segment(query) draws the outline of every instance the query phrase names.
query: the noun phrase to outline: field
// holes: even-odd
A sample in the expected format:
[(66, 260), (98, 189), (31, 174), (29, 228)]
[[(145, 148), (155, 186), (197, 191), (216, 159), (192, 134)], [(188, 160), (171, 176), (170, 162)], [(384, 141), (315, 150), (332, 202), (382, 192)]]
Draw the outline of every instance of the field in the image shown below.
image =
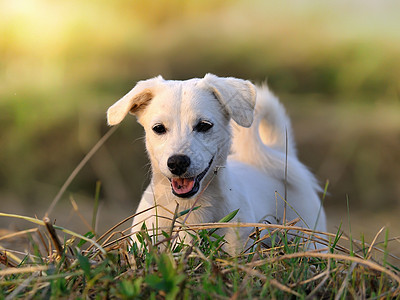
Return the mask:
[[(0, 213), (0, 246), (8, 250), (0, 252), (1, 297), (68, 297), (68, 292), (77, 297), (91, 297), (95, 294), (117, 297), (202, 297), (199, 292), (209, 290), (207, 297), (243, 298), (268, 294), (271, 298), (312, 296), (329, 298), (393, 296), (399, 271), (400, 197), (400, 27), (399, 1), (336, 1), (331, 3), (309, 0), (288, 4), (261, 0), (147, 1), (93, 1), (0, 0)], [(115, 224), (132, 214), (148, 181), (148, 163), (143, 144), (143, 131), (133, 118), (125, 121), (81, 168), (52, 208), (51, 203), (77, 165), (108, 130), (105, 120), (105, 110), (130, 89), (137, 81), (161, 74), (167, 79), (183, 79), (203, 76), (207, 73), (249, 79), (258, 84), (265, 81), (285, 105), (291, 117), (300, 158), (316, 175), (322, 186), (329, 182), (324, 201), (331, 235), (330, 256), (308, 256), (294, 246), (283, 244), (284, 250), (255, 248), (253, 254), (230, 257), (219, 250), (217, 244), (205, 242), (209, 228), (197, 232), (197, 244), (181, 246), (173, 245), (162, 253), (146, 244), (144, 252), (131, 253), (121, 241), (107, 247), (102, 240), (87, 253), (89, 242), (76, 248), (85, 233), (92, 232), (98, 238)], [(46, 213), (56, 228), (61, 241), (62, 252), (55, 250), (51, 235), (41, 222)], [(31, 269), (24, 274), (8, 267), (16, 265)], [(34, 217), (38, 224), (10, 215)], [(286, 227), (275, 233), (284, 241)], [(68, 247), (64, 244), (73, 237), (76, 241)], [(158, 268), (163, 263), (170, 266), (168, 270)], [(13, 235), (30, 229), (29, 234)], [(341, 237), (337, 246), (334, 242), (337, 235)], [(97, 181), (102, 187), (96, 192)], [(129, 228), (129, 221), (121, 227)]]
[[(290, 221), (283, 225), (257, 224), (233, 224), (229, 222), (238, 211), (232, 212), (218, 223), (185, 225), (185, 218), (195, 207), (187, 211), (179, 211), (178, 207), (171, 217), (171, 226), (160, 231), (143, 227), (137, 234), (137, 241), (130, 245), (129, 228), (125, 229), (132, 216), (120, 222), (98, 237), (89, 223), (87, 226), (92, 229), (82, 236), (65, 228), (54, 226), (47, 216), (43, 220), (16, 215), (0, 214), (4, 217), (19, 218), (39, 226), (16, 233), (2, 236), (0, 240), (21, 240), (24, 235), (29, 252), (2, 251), (0, 261), (6, 268), (0, 271), (1, 281), (0, 296), (10, 299), (21, 297), (30, 299), (87, 298), (101, 299), (105, 298), (130, 299), (134, 298), (157, 299), (210, 299), (299, 298), (337, 299), (396, 298), (400, 297), (400, 284), (399, 269), (387, 261), (391, 255), (387, 249), (390, 242), (388, 232), (381, 230), (371, 243), (355, 240), (352, 236), (346, 237), (340, 229), (334, 234), (315, 232), (295, 226), (299, 219)], [(224, 252), (224, 238), (218, 234), (218, 228), (242, 226), (254, 227), (250, 245), (245, 251), (233, 256)], [(189, 233), (193, 240), (185, 241), (179, 239), (178, 234), (182, 230)], [(327, 246), (319, 250), (312, 250), (315, 242)], [(379, 234), (384, 234), (384, 243), (376, 243)], [(64, 234), (64, 241), (59, 239), (56, 229)], [(80, 215), (78, 207), (76, 213)]]

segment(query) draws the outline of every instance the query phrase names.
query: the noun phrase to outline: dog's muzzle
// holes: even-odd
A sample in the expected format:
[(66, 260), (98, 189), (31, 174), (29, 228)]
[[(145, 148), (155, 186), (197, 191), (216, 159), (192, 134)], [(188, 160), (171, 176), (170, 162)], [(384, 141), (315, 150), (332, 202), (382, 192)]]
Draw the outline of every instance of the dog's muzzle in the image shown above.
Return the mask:
[[(182, 198), (189, 198), (195, 195), (199, 190), (201, 181), (207, 173), (210, 168), (213, 161), (214, 157), (212, 157), (208, 165), (205, 170), (204, 170), (198, 175), (194, 177), (186, 178), (176, 177), (170, 178), (172, 193), (176, 196)], [(184, 173), (184, 172), (180, 174), (178, 175), (180, 175)], [(174, 174), (173, 172), (171, 171)]]

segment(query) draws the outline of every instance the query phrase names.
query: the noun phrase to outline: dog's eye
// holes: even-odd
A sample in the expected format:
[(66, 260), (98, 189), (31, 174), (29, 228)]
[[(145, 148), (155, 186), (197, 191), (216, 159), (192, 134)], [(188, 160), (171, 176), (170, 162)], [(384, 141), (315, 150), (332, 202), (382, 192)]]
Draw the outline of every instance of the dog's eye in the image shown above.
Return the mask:
[(201, 121), (194, 127), (194, 131), (201, 132), (206, 132), (212, 128), (213, 126), (213, 124), (211, 122), (207, 121)]
[(157, 124), (153, 126), (152, 129), (155, 133), (160, 135), (166, 133), (166, 129), (164, 125), (162, 124)]

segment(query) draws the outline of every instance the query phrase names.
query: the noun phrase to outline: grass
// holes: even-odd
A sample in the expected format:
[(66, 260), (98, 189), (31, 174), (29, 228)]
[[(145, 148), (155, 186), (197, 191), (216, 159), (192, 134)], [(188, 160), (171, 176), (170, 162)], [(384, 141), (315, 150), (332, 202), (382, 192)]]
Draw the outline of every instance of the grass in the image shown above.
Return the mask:
[[(153, 230), (144, 228), (137, 234), (137, 241), (131, 247), (130, 236), (130, 226), (132, 216), (122, 221), (98, 238), (96, 232), (90, 231), (83, 235), (53, 225), (48, 217), (41, 220), (27, 217), (1, 213), (1, 217), (22, 218), (32, 223), (35, 227), (0, 237), (0, 244), (9, 239), (20, 238), (25, 244), (23, 249), (1, 249), (0, 264), (0, 298), (10, 299), (19, 298), (72, 298), (171, 299), (214, 298), (218, 299), (289, 298), (387, 298), (400, 298), (400, 270), (388, 262), (387, 244), (391, 241), (386, 233), (382, 249), (378, 247), (376, 241), (381, 230), (371, 244), (353, 239), (349, 240), (339, 229), (336, 234), (322, 233), (296, 227), (297, 219), (285, 225), (249, 224), (239, 225), (254, 227), (253, 244), (247, 251), (235, 256), (228, 255), (223, 248), (224, 238), (218, 235), (218, 228), (238, 225), (229, 222), (235, 212), (223, 219), (221, 223), (188, 225), (183, 227), (175, 220), (189, 212), (176, 212), (171, 220), (173, 227), (164, 229), (160, 235), (156, 237)], [(304, 245), (310, 240), (326, 245), (325, 251), (307, 250)], [(178, 239), (177, 232), (186, 230), (194, 239), (186, 243)], [(260, 232), (266, 228), (272, 246), (265, 248)], [(296, 237), (288, 241), (288, 232), (293, 233)], [(376, 258), (377, 252), (382, 258), (379, 262)], [(63, 234), (61, 241), (56, 231)], [(351, 247), (343, 246), (351, 241)]]

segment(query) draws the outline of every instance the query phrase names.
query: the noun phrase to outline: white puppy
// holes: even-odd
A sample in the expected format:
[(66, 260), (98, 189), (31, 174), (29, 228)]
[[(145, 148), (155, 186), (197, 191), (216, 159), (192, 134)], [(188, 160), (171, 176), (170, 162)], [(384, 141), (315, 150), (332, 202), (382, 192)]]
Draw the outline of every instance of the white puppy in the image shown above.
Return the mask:
[[(137, 212), (143, 211), (158, 204), (157, 210), (151, 209), (135, 218), (132, 232), (138, 232), (145, 220), (148, 229), (159, 227), (166, 231), (171, 225), (172, 214), (178, 202), (180, 211), (191, 208), (194, 204), (201, 207), (191, 212), (186, 221), (188, 224), (216, 222), (233, 211), (239, 209), (234, 221), (254, 223), (266, 220), (283, 223), (285, 184), (287, 200), (286, 220), (292, 220), (300, 216), (302, 221), (296, 224), (321, 231), (326, 229), (326, 219), (317, 193), (320, 189), (314, 177), (297, 158), (290, 122), (283, 107), (265, 86), (257, 88), (249, 81), (233, 78), (221, 78), (208, 73), (204, 78), (181, 81), (164, 80), (161, 76), (140, 82), (127, 94), (108, 109), (108, 125), (118, 125), (129, 112), (136, 115), (139, 123), (144, 127), (146, 134), (146, 146), (152, 169), (152, 179), (139, 204)], [(227, 250), (232, 253), (242, 249), (252, 228), (241, 228), (238, 232), (234, 230), (220, 230), (228, 243)]]

